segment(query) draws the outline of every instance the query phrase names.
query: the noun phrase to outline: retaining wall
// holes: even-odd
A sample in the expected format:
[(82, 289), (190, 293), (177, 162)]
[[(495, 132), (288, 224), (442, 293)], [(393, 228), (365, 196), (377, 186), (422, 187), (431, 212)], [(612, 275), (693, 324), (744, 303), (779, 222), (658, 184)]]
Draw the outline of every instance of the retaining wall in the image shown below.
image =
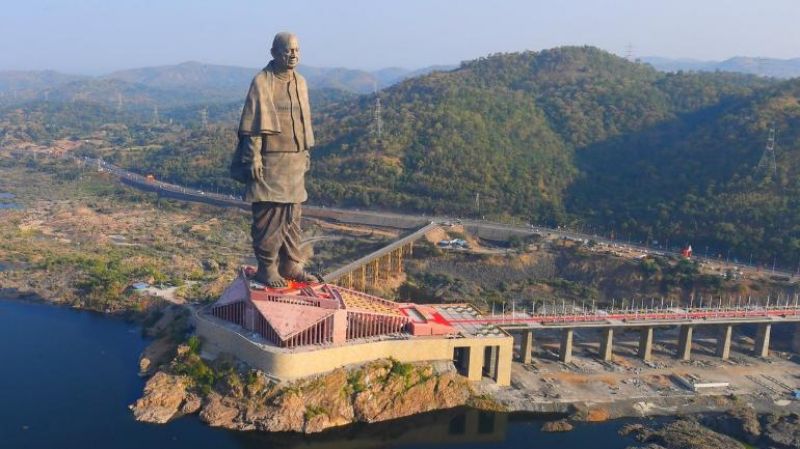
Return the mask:
[[(291, 380), (324, 373), (346, 365), (357, 364), (390, 357), (403, 362), (452, 361), (455, 348), (469, 348), (471, 354), (480, 355), (471, 359), (470, 364), (482, 364), (484, 348), (488, 346), (499, 346), (497, 381), (498, 385), (510, 385), (511, 354), (513, 342), (512, 336), (486, 338), (468, 338), (416, 337), (412, 339), (392, 340), (385, 340), (289, 351), (274, 347), (259, 344), (242, 335), (216, 319), (200, 312), (194, 312), (193, 319), (197, 335), (204, 340), (204, 351), (213, 356), (223, 353), (228, 353), (275, 378), (282, 380)], [(476, 371), (470, 368), (470, 373), (478, 372), (478, 377), (470, 375), (470, 380), (480, 380), (480, 367)]]

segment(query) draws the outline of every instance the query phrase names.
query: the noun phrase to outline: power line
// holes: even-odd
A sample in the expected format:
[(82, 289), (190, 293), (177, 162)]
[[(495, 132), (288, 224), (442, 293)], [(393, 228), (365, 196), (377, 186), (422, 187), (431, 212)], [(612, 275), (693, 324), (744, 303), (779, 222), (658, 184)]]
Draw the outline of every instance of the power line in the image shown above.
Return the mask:
[(208, 130), (208, 111), (206, 107), (203, 107), (199, 112), (201, 120), (202, 129), (206, 130), (207, 128)]
[(777, 167), (775, 154), (776, 134), (774, 126), (770, 128), (764, 153), (763, 153), (758, 165), (758, 170), (765, 170), (770, 171), (773, 176), (777, 176)]
[(634, 61), (634, 47), (632, 43), (628, 43), (626, 46), (625, 51), (625, 59), (632, 62)]
[(383, 131), (382, 108), (379, 91), (377, 89), (377, 84), (375, 87), (375, 104), (373, 112), (373, 122), (374, 130), (378, 145), (382, 147), (383, 141), (382, 137)]

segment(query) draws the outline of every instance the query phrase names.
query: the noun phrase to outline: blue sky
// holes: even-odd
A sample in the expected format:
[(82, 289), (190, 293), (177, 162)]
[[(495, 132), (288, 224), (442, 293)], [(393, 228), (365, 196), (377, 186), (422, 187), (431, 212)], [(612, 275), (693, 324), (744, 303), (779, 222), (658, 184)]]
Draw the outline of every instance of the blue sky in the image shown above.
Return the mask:
[(545, 49), (561, 45), (590, 44), (622, 55), (630, 43), (636, 56), (686, 57), (700, 59), (723, 59), (734, 56), (800, 57), (800, 0), (548, 0), (282, 0), (3, 0), (0, 9), (0, 69), (53, 69), (66, 72), (96, 74), (124, 68), (178, 63), (188, 60), (253, 67), (261, 66), (268, 58), (267, 48), (275, 31), (288, 30), (298, 33), (305, 65), (374, 69), (391, 66), (414, 68), (435, 64), (456, 63), (495, 52)]

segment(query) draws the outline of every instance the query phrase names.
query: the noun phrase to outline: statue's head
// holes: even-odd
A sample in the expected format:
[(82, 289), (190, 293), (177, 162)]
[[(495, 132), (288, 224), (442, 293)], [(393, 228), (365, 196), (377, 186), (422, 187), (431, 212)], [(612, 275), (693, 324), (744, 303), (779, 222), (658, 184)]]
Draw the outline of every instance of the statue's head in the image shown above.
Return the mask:
[(299, 63), (300, 57), (299, 55), (300, 51), (297, 37), (293, 33), (287, 32), (279, 32), (274, 38), (271, 50), (271, 54), (279, 69), (294, 69)]

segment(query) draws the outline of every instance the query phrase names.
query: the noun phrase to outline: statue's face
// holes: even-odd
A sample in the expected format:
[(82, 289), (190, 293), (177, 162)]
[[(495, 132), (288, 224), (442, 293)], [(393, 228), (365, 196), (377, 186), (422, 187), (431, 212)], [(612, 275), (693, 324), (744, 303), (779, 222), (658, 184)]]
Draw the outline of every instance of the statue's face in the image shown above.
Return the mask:
[(291, 36), (286, 42), (281, 42), (281, 44), (272, 50), (272, 56), (277, 63), (284, 68), (293, 69), (299, 64), (300, 57), (299, 55), (300, 51), (298, 41), (295, 36)]

